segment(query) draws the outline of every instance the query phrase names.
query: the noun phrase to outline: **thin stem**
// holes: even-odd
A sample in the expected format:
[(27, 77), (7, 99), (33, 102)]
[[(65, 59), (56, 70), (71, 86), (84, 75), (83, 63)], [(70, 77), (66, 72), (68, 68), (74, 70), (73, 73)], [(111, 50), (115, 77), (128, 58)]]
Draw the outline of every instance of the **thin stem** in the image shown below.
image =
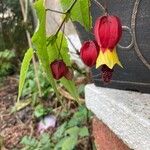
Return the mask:
[(61, 56), (62, 58), (61, 52), (63, 40), (64, 36), (65, 24), (64, 25), (62, 31), (63, 33), (61, 37), (61, 40), (59, 48), (57, 42), (56, 45), (59, 51), (58, 58)]
[(63, 41), (64, 37), (65, 23), (62, 30), (62, 32), (61, 41), (59, 49), (61, 51)]
[(66, 14), (66, 12), (62, 12), (57, 10), (52, 10), (54, 9), (47, 8), (46, 11), (50, 11), (56, 13), (62, 14)]
[[(65, 16), (62, 22), (57, 30), (55, 34), (57, 36), (63, 25), (67, 19), (69, 14), (70, 14), (70, 12), (74, 6), (77, 1), (78, 0), (74, 0), (74, 1), (68, 9), (64, 14), (65, 14)], [(49, 45), (50, 41), (48, 43), (47, 45)], [(48, 39), (49, 40), (50, 36)]]
[(105, 0), (104, 6), (105, 10), (105, 15), (108, 15), (108, 5), (107, 0)]
[(97, 6), (101, 8), (104, 13), (105, 13), (106, 9), (105, 8), (101, 3), (96, 0), (93, 0)]
[(93, 26), (91, 24), (91, 19), (92, 19), (90, 15), (90, 1), (92, 0), (88, 0), (89, 13), (88, 15), (89, 19), (88, 17), (89, 21), (89, 27)]
[[(75, 49), (76, 53), (74, 54), (79, 55), (80, 55), (79, 51), (78, 50), (73, 43), (70, 38), (66, 35), (65, 30), (63, 31), (65, 32), (63, 32), (66, 37), (69, 41), (73, 48)], [(57, 24), (58, 28), (59, 26), (58, 22), (54, 19), (53, 18), (54, 22)]]

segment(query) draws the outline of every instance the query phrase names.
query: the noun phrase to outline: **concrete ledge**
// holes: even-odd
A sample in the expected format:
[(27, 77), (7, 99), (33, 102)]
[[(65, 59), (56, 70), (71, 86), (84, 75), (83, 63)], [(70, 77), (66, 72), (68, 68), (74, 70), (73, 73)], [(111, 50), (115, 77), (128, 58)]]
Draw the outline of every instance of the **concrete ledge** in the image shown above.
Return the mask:
[(101, 120), (126, 144), (132, 149), (139, 150), (150, 150), (150, 95), (148, 94), (143, 94), (135, 92), (118, 90), (105, 88), (97, 87), (93, 84), (91, 84), (86, 86), (85, 91), (86, 106)]

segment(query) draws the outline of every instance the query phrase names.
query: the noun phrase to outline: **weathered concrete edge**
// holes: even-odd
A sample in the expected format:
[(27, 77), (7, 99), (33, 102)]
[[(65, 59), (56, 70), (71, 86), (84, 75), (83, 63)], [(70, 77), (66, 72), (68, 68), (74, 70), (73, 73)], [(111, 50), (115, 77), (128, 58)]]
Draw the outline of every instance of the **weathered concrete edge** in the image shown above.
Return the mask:
[[(86, 104), (89, 109), (101, 120), (120, 138), (131, 148), (137, 150), (150, 150), (150, 128), (148, 120), (146, 120), (140, 116), (135, 115), (133, 111), (132, 111), (128, 108), (122, 103), (118, 103), (118, 101), (107, 96), (106, 94), (108, 91), (104, 94), (101, 92), (101, 88), (103, 92), (104, 88), (98, 87), (96, 87), (92, 84), (85, 86), (85, 94)], [(126, 96), (124, 95), (121, 97), (123, 98)], [(110, 91), (112, 92), (111, 88)], [(118, 92), (120, 91), (119, 89)]]

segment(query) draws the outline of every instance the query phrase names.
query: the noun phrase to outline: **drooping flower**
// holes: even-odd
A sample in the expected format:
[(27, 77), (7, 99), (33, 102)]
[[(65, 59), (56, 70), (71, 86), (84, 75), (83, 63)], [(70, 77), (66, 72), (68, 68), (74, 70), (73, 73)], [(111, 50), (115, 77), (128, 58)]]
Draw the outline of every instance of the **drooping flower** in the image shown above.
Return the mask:
[(57, 80), (58, 80), (64, 76), (65, 76), (68, 70), (68, 69), (66, 65), (63, 60), (56, 60), (54, 61), (50, 64), (50, 66), (52, 71), (53, 77)]
[(113, 68), (115, 64), (122, 66), (119, 60), (118, 56), (116, 52), (116, 46), (120, 39), (122, 34), (122, 27), (120, 19), (116, 16), (106, 15), (105, 16), (99, 17), (96, 21), (94, 28), (94, 34), (97, 42), (100, 48), (99, 54), (96, 63), (96, 68), (98, 68), (100, 66), (105, 64), (106, 65), (111, 69)]
[(94, 66), (96, 64), (96, 60), (98, 56), (98, 53), (99, 49), (97, 43), (94, 41), (85, 41), (82, 46), (80, 50), (80, 56), (82, 60), (84, 63), (85, 64), (90, 67)]

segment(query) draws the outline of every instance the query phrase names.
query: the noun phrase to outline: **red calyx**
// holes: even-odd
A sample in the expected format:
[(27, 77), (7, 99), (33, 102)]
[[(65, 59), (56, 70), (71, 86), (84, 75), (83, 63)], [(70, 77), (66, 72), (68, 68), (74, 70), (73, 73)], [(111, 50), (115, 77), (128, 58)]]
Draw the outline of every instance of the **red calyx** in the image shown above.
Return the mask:
[(57, 80), (58, 80), (64, 76), (64, 74), (65, 76), (68, 70), (67, 66), (66, 65), (63, 60), (56, 60), (54, 61), (50, 64), (50, 66), (52, 71), (53, 77)]
[(102, 79), (105, 83), (109, 83), (111, 81), (113, 73), (114, 70), (109, 68), (109, 67), (106, 66), (108, 65), (103, 65), (101, 69), (102, 72), (101, 77)]
[(87, 41), (85, 42), (84, 42), (80, 50), (80, 56), (82, 60), (87, 66), (91, 67), (95, 65), (97, 57), (98, 57), (99, 48), (96, 42), (94, 41)]
[(108, 48), (110, 50), (114, 50), (112, 49), (116, 46), (120, 39), (122, 34), (122, 27), (120, 19), (116, 16), (106, 15), (105, 16), (99, 17), (96, 21), (94, 28), (94, 34), (97, 42), (103, 52)]

